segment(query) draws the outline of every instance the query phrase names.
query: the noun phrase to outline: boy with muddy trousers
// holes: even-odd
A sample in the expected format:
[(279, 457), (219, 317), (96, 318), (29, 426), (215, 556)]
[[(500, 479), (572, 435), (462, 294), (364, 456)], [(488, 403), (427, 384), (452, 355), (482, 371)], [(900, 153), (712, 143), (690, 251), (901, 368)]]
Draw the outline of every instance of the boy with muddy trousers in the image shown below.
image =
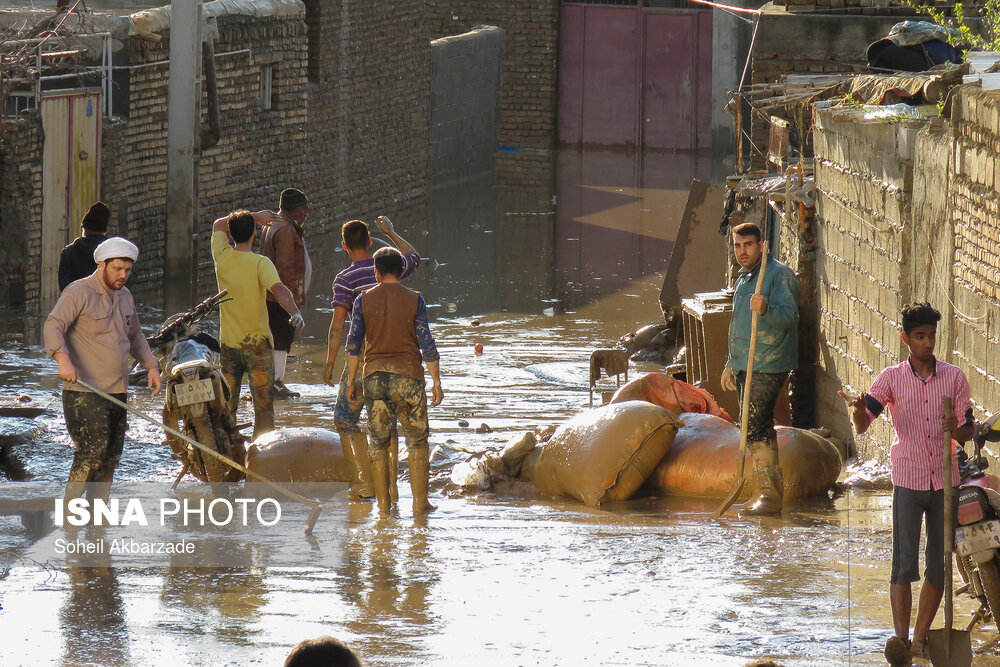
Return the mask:
[[(789, 374), (797, 365), (798, 284), (794, 271), (776, 259), (763, 257), (763, 246), (760, 229), (753, 222), (735, 226), (732, 233), (734, 255), (741, 268), (735, 284), (732, 315), (729, 331), (729, 355), (720, 381), (722, 389), (729, 391), (738, 390), (742, 401), (749, 353), (753, 312), (758, 314), (757, 342), (749, 399), (747, 434), (748, 449), (751, 453), (758, 496), (740, 513), (744, 515), (780, 514), (783, 506), (783, 478), (778, 458), (777, 437), (774, 427), (774, 411), (777, 400)], [(755, 294), (757, 278), (763, 262), (767, 262), (761, 294)]]
[[(328, 334), (328, 352), (323, 374), (324, 383), (334, 386), (334, 370), (338, 353), (344, 341), (344, 325), (350, 315), (356, 299), (362, 292), (377, 285), (371, 250), (372, 242), (367, 224), (360, 220), (352, 220), (342, 225), (342, 246), (351, 261), (350, 266), (338, 273), (333, 282), (332, 317)], [(357, 401), (347, 400), (347, 369), (345, 364), (339, 383), (338, 395), (334, 411), (335, 428), (340, 436), (345, 455), (352, 469), (352, 480), (350, 486), (350, 498), (369, 500), (373, 495), (368, 457), (368, 439), (358, 426), (363, 405), (363, 387), (358, 383), (356, 394)], [(401, 280), (410, 277), (420, 264), (420, 258), (413, 246), (396, 232), (393, 224), (387, 216), (381, 215), (376, 220), (377, 229), (393, 241), (402, 255), (403, 265)], [(393, 502), (399, 499), (396, 482), (398, 463), (398, 436), (394, 427), (388, 451), (390, 474), (390, 495)]]
[[(954, 439), (963, 442), (972, 436), (974, 422), (968, 380), (960, 368), (935, 359), (936, 329), (942, 315), (927, 303), (914, 303), (903, 308), (901, 338), (909, 350), (907, 359), (882, 371), (866, 394), (851, 399), (841, 390), (840, 395), (847, 400), (856, 432), (861, 435), (887, 407), (895, 430), (890, 452), (891, 478), (893, 485), (892, 518), (893, 550), (890, 583), (890, 600), (895, 634), (886, 641), (884, 655), (890, 665), (910, 665), (913, 657), (928, 659), (926, 636), (944, 592), (943, 499), (943, 441), (945, 432), (950, 431)], [(919, 580), (918, 555), (922, 520), (926, 525), (925, 568), (911, 643), (909, 631), (912, 606), (911, 583)], [(960, 480), (953, 446), (951, 486), (958, 487)], [(953, 414), (942, 415), (942, 396), (953, 400)]]
[(394, 248), (382, 248), (373, 255), (377, 285), (358, 296), (353, 306), (351, 327), (346, 347), (347, 359), (347, 399), (355, 400), (358, 390), (355, 384), (363, 351), (364, 358), (363, 379), (365, 406), (368, 412), (369, 453), (373, 483), (380, 516), (388, 517), (391, 507), (388, 454), (392, 429), (397, 418), (406, 437), (414, 516), (435, 510), (428, 501), (429, 463), (427, 402), (422, 360), (432, 377), (432, 406), (438, 406), (443, 399), (439, 370), (439, 355), (429, 329), (426, 305), (420, 294), (401, 285), (399, 281), (404, 269), (403, 256)]

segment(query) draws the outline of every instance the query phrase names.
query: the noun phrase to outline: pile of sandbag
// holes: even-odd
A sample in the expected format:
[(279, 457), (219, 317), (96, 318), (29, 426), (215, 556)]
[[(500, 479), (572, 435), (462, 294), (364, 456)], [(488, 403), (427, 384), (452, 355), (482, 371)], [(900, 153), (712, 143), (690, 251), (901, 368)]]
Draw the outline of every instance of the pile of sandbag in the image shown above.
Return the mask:
[(349, 482), (351, 478), (351, 469), (341, 447), (340, 437), (336, 432), (320, 428), (284, 428), (261, 435), (248, 449), (248, 469), (276, 482)]
[(622, 386), (613, 396), (610, 403), (616, 403), (633, 400), (645, 401), (668, 409), (676, 414), (689, 413), (698, 413), (715, 415), (729, 421), (733, 421), (711, 394), (705, 390), (676, 379), (664, 373), (649, 373)]
[(575, 417), (558, 428), (546, 442), (540, 443), (535, 434), (530, 432), (498, 453), (488, 453), (458, 466), (453, 470), (451, 481), (454, 486), (466, 491), (494, 489), (498, 483), (514, 478), (531, 482), (544, 494), (575, 498), (589, 505), (599, 505), (605, 501), (629, 499), (646, 480), (669, 449), (681, 423), (675, 414), (664, 408), (642, 401), (628, 401), (589, 410)]
[[(682, 414), (684, 427), (678, 432), (671, 447), (644, 485), (642, 490), (656, 495), (724, 497), (731, 491), (737, 468), (740, 436), (740, 427), (719, 417), (706, 414)], [(794, 500), (822, 496), (835, 483), (840, 473), (842, 462), (841, 453), (833, 443), (812, 431), (789, 427), (777, 426), (779, 462), (783, 475), (785, 500)], [(745, 462), (745, 475), (752, 472), (751, 457), (747, 456)], [(748, 498), (754, 490), (747, 484), (744, 489), (744, 498)]]

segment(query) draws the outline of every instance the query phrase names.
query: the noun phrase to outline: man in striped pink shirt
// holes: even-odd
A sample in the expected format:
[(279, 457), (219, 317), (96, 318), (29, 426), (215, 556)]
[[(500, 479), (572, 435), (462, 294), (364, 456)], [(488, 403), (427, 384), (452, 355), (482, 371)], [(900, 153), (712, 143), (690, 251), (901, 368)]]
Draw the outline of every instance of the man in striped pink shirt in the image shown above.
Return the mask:
[[(883, 370), (867, 394), (851, 399), (840, 392), (849, 402), (856, 431), (861, 435), (887, 407), (892, 420), (894, 435), (890, 455), (893, 489), (893, 552), (890, 585), (890, 598), (895, 635), (886, 642), (885, 656), (890, 665), (910, 665), (913, 656), (927, 658), (926, 635), (938, 608), (944, 590), (943, 517), (943, 472), (945, 431), (950, 431), (955, 439), (963, 442), (971, 437), (974, 424), (968, 380), (960, 368), (935, 359), (934, 353), (937, 324), (942, 315), (927, 303), (914, 303), (902, 310), (903, 341), (909, 348), (908, 358), (901, 363)], [(925, 570), (911, 642), (909, 632), (912, 603), (911, 583), (919, 580), (918, 556), (922, 520), (926, 522)], [(952, 487), (959, 485), (958, 466), (952, 444)], [(942, 413), (942, 397), (951, 397), (954, 411), (946, 415)]]

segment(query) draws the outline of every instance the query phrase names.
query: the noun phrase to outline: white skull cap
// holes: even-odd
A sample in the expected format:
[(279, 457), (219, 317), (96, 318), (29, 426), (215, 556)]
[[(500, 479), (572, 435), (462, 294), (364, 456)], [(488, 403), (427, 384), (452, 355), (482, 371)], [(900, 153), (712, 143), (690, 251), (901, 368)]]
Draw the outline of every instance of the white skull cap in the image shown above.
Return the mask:
[(138, 252), (137, 246), (126, 239), (119, 237), (111, 237), (99, 244), (94, 252), (94, 260), (98, 263), (118, 258), (131, 259), (133, 262), (137, 260)]

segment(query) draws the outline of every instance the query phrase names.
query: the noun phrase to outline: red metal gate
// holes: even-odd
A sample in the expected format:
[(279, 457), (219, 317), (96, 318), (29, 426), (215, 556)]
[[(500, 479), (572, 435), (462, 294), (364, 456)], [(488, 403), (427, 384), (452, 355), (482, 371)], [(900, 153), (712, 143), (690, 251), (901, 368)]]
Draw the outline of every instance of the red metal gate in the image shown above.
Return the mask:
[(559, 70), (559, 138), (562, 143), (577, 144), (618, 145), (688, 151), (711, 148), (711, 116), (712, 15), (710, 10), (650, 8), (637, 4), (622, 6), (564, 2), (561, 11)]

